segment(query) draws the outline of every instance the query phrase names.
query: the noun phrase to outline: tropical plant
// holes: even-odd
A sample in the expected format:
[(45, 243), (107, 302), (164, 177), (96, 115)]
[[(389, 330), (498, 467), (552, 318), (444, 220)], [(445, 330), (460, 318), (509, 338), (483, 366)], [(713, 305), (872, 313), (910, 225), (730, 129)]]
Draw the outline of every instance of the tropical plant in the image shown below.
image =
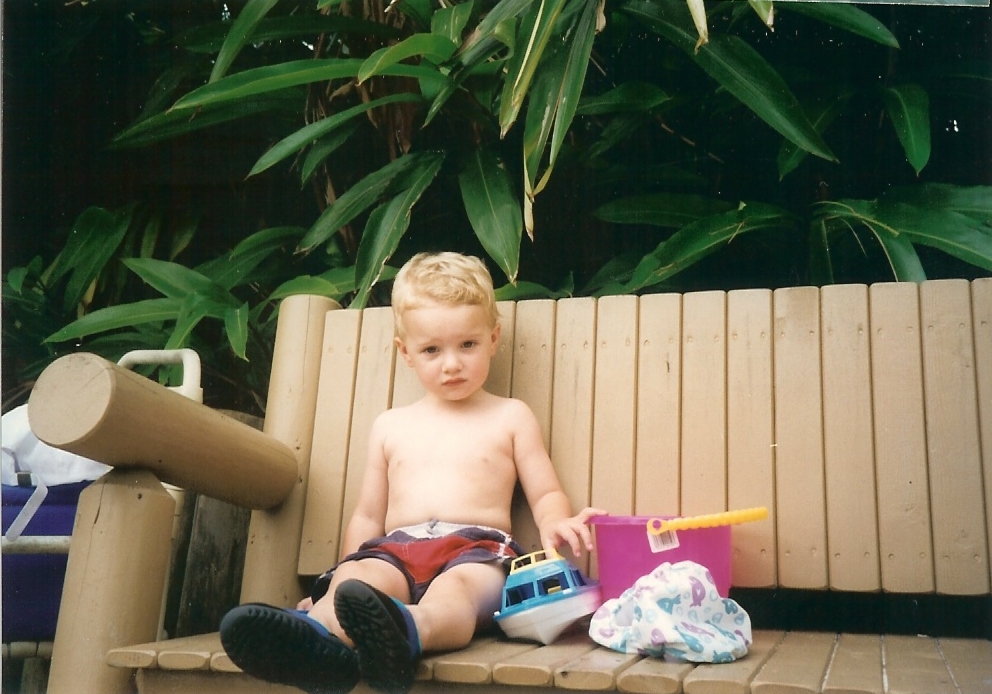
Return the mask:
[[(918, 281), (926, 276), (918, 247), (938, 248), (980, 275), (992, 272), (992, 191), (985, 170), (963, 185), (925, 179), (931, 155), (932, 97), (989, 101), (992, 72), (987, 63), (959, 61), (922, 70), (898, 69), (898, 39), (874, 14), (848, 4), (679, 0), (469, 0), (455, 4), (428, 0), (283, 2), (248, 0), (232, 21), (204, 25), (175, 38), (191, 59), (178, 61), (162, 75), (140, 118), (113, 140), (114, 149), (153, 147), (248, 118), (264, 124), (295, 109), (304, 124), (281, 132), (245, 176), (293, 175), (315, 192), (319, 205), (309, 226), (270, 227), (232, 240), (224, 255), (188, 268), (179, 256), (129, 258), (124, 266), (161, 296), (123, 304), (116, 296), (48, 335), (48, 344), (78, 340), (147, 338), (152, 325), (161, 344), (185, 345), (205, 318), (227, 334), (228, 352), (244, 359), (253, 338), (264, 343), (276, 299), (297, 292), (319, 293), (359, 307), (378, 300), (377, 288), (391, 273), (389, 262), (419, 250), (448, 246), (486, 254), (505, 280), (500, 297), (625, 293), (750, 283), (775, 284), (892, 278)], [(66, 250), (49, 270), (22, 268), (8, 275), (8, 285), (19, 297), (65, 277), (71, 256)], [(122, 249), (114, 234), (100, 234), (65, 302), (102, 277), (100, 265)], [(264, 47), (303, 41), (312, 55), (289, 59)], [(841, 46), (797, 44), (803, 32), (825, 32)], [(858, 70), (836, 71), (842, 56), (858, 55)], [(92, 213), (112, 227), (116, 212), (102, 212)]]

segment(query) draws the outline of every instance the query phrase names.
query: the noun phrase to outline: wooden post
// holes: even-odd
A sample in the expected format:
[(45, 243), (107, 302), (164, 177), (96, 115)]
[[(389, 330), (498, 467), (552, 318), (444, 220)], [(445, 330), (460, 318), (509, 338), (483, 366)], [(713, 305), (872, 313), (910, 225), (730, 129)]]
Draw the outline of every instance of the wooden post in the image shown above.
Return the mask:
[(283, 501), (297, 482), (297, 460), (288, 446), (250, 427), (171, 391), (146, 378), (90, 353), (78, 353), (55, 360), (40, 376), (29, 399), (29, 421), (34, 434), (45, 443), (118, 467), (150, 469), (161, 481), (202, 494), (250, 508), (269, 508)]
[(294, 605), (302, 595), (298, 572), (299, 552), (314, 426), (314, 417), (321, 361), (326, 313), (333, 308), (340, 308), (336, 302), (316, 296), (298, 295), (282, 301), (275, 343), (264, 425), (265, 433), (288, 446), (296, 455), (298, 462), (296, 484), (284, 502), (274, 509), (254, 512), (250, 524), (240, 602), (261, 601), (285, 606)]
[(142, 470), (115, 469), (90, 486), (80, 495), (57, 624), (48, 691), (57, 694), (64, 692), (114, 694), (131, 691), (132, 672), (105, 664), (105, 655), (112, 648), (155, 640), (169, 559), (175, 501), (153, 474)]

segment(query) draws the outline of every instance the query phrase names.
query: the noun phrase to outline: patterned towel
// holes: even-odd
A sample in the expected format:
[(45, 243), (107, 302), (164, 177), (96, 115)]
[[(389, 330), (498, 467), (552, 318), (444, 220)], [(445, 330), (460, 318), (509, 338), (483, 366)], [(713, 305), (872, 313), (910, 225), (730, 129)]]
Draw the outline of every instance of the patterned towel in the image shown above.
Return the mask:
[(733, 600), (720, 597), (708, 568), (691, 561), (663, 563), (649, 574), (639, 579), (618, 598), (611, 599), (602, 605), (592, 618), (589, 631), (590, 637), (599, 644), (620, 652), (662, 657), (668, 660), (719, 663), (733, 661), (745, 655), (752, 640), (751, 622), (747, 613)]

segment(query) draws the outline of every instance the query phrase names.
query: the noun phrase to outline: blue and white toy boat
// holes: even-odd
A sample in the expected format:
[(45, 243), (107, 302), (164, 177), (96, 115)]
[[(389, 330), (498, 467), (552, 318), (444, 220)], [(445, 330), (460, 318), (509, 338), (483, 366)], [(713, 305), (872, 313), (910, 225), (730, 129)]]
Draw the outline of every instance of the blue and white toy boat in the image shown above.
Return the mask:
[(566, 629), (584, 616), (594, 613), (603, 602), (598, 582), (588, 579), (572, 564), (555, 552), (539, 551), (516, 558), (511, 564), (511, 570), (504, 587), (501, 610), (495, 614), (495, 621), (508, 637), (538, 641), (546, 645), (551, 643)]

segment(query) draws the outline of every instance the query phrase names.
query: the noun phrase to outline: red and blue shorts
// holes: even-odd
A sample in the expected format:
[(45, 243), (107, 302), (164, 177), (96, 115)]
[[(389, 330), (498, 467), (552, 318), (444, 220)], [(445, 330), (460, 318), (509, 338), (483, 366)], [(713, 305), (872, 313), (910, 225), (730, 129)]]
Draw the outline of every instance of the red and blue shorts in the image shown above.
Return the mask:
[[(510, 560), (525, 552), (507, 533), (493, 528), (456, 524), (438, 521), (397, 529), (383, 537), (375, 538), (362, 544), (357, 551), (343, 558), (341, 563), (370, 558), (381, 559), (396, 567), (406, 578), (413, 603), (418, 603), (436, 577), (455, 566), (467, 563), (498, 563), (508, 568)], [(327, 592), (333, 569), (318, 578), (311, 596), (315, 602)]]

